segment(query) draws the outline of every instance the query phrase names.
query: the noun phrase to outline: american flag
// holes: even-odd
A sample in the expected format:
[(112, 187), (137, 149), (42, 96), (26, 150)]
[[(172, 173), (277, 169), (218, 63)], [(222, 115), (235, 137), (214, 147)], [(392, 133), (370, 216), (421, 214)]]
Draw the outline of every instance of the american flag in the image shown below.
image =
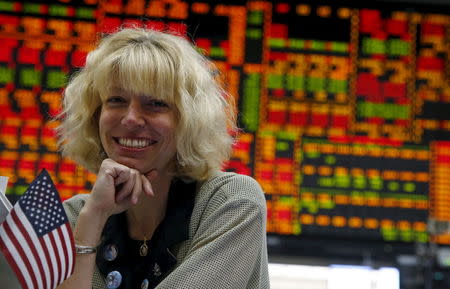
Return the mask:
[(64, 210), (58, 193), (47, 171), (43, 170), (32, 183), (24, 194), (16, 203), (5, 220), (0, 226), (0, 248), (24, 289), (54, 289), (73, 273), (75, 261), (75, 254), (73, 237), (69, 222)]

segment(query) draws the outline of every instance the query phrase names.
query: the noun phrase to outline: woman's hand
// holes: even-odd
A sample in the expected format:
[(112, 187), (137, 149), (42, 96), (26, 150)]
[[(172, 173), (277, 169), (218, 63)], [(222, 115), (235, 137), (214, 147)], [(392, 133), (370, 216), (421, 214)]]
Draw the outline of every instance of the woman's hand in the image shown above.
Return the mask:
[[(102, 163), (97, 178), (90, 195), (78, 216), (74, 231), (74, 239), (76, 244), (87, 246), (98, 246), (104, 226), (107, 220), (110, 216), (124, 211), (137, 203), (139, 196), (143, 193), (149, 196), (154, 196), (151, 182), (159, 174), (154, 170), (145, 175), (136, 170), (120, 164), (110, 159), (105, 159)], [(74, 274), (57, 288), (92, 288), (91, 277), (93, 275), (95, 266), (95, 254), (77, 255)]]
[(149, 196), (155, 196), (150, 181), (156, 177), (157, 171), (152, 171), (145, 175), (136, 170), (118, 163), (111, 159), (105, 159), (102, 163), (90, 196), (85, 206), (103, 216), (107, 219), (110, 216), (124, 211), (137, 203), (139, 196), (143, 193)]

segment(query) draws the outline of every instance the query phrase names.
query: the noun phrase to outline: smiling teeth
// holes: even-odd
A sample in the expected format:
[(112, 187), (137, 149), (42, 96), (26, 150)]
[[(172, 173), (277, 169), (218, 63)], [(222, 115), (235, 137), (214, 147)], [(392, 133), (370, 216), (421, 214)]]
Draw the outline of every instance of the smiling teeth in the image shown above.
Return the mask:
[(119, 138), (118, 141), (119, 144), (123, 146), (135, 148), (142, 148), (150, 145), (152, 143), (148, 140), (142, 139), (133, 139), (123, 138)]

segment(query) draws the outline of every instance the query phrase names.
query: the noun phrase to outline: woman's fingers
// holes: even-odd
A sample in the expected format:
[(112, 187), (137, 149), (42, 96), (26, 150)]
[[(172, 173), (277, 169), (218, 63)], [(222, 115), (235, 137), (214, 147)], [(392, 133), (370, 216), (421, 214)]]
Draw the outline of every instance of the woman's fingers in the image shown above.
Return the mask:
[[(116, 188), (117, 191), (116, 196), (116, 202), (120, 202), (130, 197), (131, 204), (135, 205), (138, 201), (139, 197), (142, 192), (149, 196), (154, 196), (154, 192), (152, 187), (151, 180), (157, 175), (156, 171), (150, 174), (150, 178), (141, 174), (136, 170), (130, 168), (128, 173), (125, 172), (120, 174), (117, 179), (121, 180), (115, 180)], [(124, 179), (126, 175), (127, 179)]]
[(115, 186), (117, 186), (126, 182), (130, 177), (130, 169), (126, 167), (119, 167), (121, 168), (116, 168), (116, 175), (114, 178), (114, 182)]
[(142, 192), (143, 191), (141, 174), (138, 172), (136, 172), (136, 174), (134, 177), (134, 186), (131, 195), (131, 201), (133, 205), (137, 204), (139, 197), (139, 196)]
[(141, 175), (142, 182), (142, 186), (145, 194), (148, 196), (154, 196), (154, 194), (152, 186), (149, 180), (145, 175)]
[[(154, 193), (152, 185), (152, 181), (159, 175), (155, 169), (144, 175), (136, 170), (120, 164), (112, 160), (108, 159), (103, 162), (101, 171), (104, 171), (98, 175), (102, 175), (108, 178), (112, 183), (114, 202), (120, 207), (124, 205), (128, 206), (135, 205), (138, 201), (140, 194), (143, 193), (149, 196), (154, 196)], [(103, 185), (97, 184), (99, 188), (106, 188)]]
[(137, 171), (130, 169), (129, 169), (128, 178), (120, 183), (119, 184), (116, 188), (116, 202), (119, 202), (123, 200), (132, 193), (133, 190), (135, 186)]

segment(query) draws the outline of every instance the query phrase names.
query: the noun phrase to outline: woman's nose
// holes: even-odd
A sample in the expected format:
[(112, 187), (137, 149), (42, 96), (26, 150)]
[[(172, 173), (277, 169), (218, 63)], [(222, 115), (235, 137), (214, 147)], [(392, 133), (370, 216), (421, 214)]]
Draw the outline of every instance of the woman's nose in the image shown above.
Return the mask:
[(145, 126), (146, 121), (143, 113), (141, 108), (139, 104), (131, 102), (127, 109), (122, 119), (122, 124), (126, 127), (131, 129), (137, 127), (141, 127)]

